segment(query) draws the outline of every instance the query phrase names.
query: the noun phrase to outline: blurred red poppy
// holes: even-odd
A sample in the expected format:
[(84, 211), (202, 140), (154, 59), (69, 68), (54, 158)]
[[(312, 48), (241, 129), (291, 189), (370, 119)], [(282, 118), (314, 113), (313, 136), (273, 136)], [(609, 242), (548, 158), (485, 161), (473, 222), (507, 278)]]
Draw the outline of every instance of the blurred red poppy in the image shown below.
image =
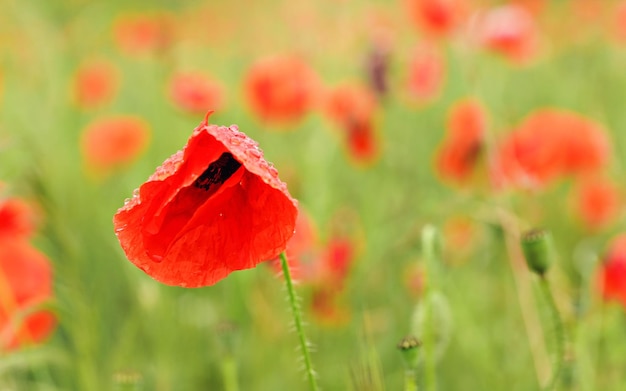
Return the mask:
[(616, 6), (614, 12), (614, 27), (615, 37), (619, 43), (626, 43), (626, 1), (620, 1)]
[(171, 79), (169, 92), (171, 100), (180, 108), (190, 113), (194, 114), (205, 113), (209, 110), (214, 110), (222, 108), (223, 104), (223, 89), (222, 85), (215, 81), (200, 73), (178, 73)]
[[(286, 256), (290, 269), (291, 277), (298, 282), (310, 282), (314, 277), (314, 270), (317, 259), (319, 257), (317, 248), (318, 244), (317, 230), (314, 222), (306, 211), (300, 205), (298, 208), (298, 215), (296, 221), (294, 234), (287, 243), (286, 248)], [(278, 273), (282, 273), (282, 267), (279, 258), (275, 258), (271, 264), (274, 270)]]
[(100, 60), (96, 61), (92, 61), (82, 64), (75, 74), (74, 83), (74, 98), (77, 105), (82, 108), (87, 109), (103, 106), (112, 100), (116, 92), (118, 85), (118, 71), (112, 63), (105, 61)]
[(292, 123), (302, 119), (314, 106), (318, 93), (319, 81), (315, 72), (300, 58), (293, 56), (275, 56), (262, 58), (251, 66), (245, 79), (245, 92), (248, 103), (253, 112), (264, 121), (283, 123)]
[(326, 290), (339, 292), (343, 290), (345, 282), (347, 278), (356, 254), (355, 246), (353, 242), (347, 238), (336, 237), (330, 239), (326, 245), (324, 250), (319, 277), (320, 282), (323, 283)]
[(6, 199), (0, 199), (0, 241), (5, 240), (26, 239), (34, 233), (36, 226), (36, 215), (33, 207), (23, 200), (16, 198), (8, 198)]
[(576, 113), (555, 109), (542, 109), (531, 114), (515, 129), (509, 134), (501, 145), (498, 154), (495, 171), (501, 181), (527, 187), (533, 187), (545, 185), (550, 181), (564, 175), (578, 175), (595, 171), (604, 166), (609, 156), (609, 145), (607, 136), (600, 125)]
[(470, 99), (457, 102), (450, 110), (448, 114), (447, 125), (447, 134), (443, 143), (438, 152), (436, 161), (438, 172), (444, 177), (458, 182), (462, 182), (470, 176), (475, 166), (482, 148), (484, 134), (486, 126), (486, 115), (484, 109), (478, 101)]
[(620, 303), (626, 308), (626, 234), (622, 234), (615, 238), (610, 245), (608, 252), (599, 271), (598, 278), (598, 283), (602, 297), (607, 301), (616, 301)]
[(350, 122), (369, 122), (373, 117), (378, 105), (376, 96), (371, 89), (361, 84), (356, 84), (346, 83), (337, 86), (326, 92), (324, 103), (325, 113), (329, 119), (338, 124), (346, 124)]
[(114, 216), (115, 232), (129, 260), (153, 278), (165, 284), (189, 287), (198, 287), (214, 284), (234, 271), (255, 267), (260, 262), (272, 259), (285, 250), (288, 240), (293, 236), (297, 214), (297, 203), (289, 194), (286, 186), (278, 177), (277, 170), (266, 162), (256, 143), (234, 126), (229, 127), (208, 125), (208, 117), (195, 130), (183, 149), (166, 160)]
[(16, 239), (0, 241), (0, 350), (11, 350), (26, 345), (43, 341), (53, 330), (56, 323), (55, 318), (49, 311), (35, 309), (52, 297), (52, 272), (48, 259), (41, 253), (29, 245), (26, 241)]
[(315, 290), (312, 294), (311, 311), (317, 323), (329, 327), (340, 327), (346, 325), (350, 319), (350, 313), (348, 308), (340, 304), (338, 295), (333, 292), (324, 290)]
[(326, 94), (325, 105), (325, 114), (343, 130), (342, 139), (351, 158), (355, 163), (368, 165), (376, 161), (380, 151), (380, 141), (374, 125), (375, 121), (375, 113), (378, 107), (376, 96), (372, 90), (360, 84), (343, 84), (332, 89)]
[(445, 61), (442, 55), (436, 47), (427, 43), (422, 43), (414, 48), (409, 64), (408, 73), (407, 85), (409, 96), (421, 103), (428, 102), (433, 100), (438, 97), (443, 86), (446, 70)]
[(515, 62), (523, 62), (528, 60), (536, 53), (538, 38), (537, 28), (532, 15), (525, 7), (513, 4), (507, 4), (491, 9), (479, 16), (477, 21), (478, 27), (479, 41), (487, 48), (502, 55)]
[(113, 29), (116, 42), (120, 49), (126, 53), (132, 55), (139, 55), (163, 51), (169, 47), (174, 41), (174, 21), (171, 15), (164, 13), (147, 13), (143, 14), (129, 14), (119, 17), (114, 23)]
[(423, 33), (436, 37), (441, 37), (446, 36), (454, 31), (462, 19), (464, 12), (464, 0), (407, 0), (406, 2), (410, 18)]
[(620, 191), (615, 184), (607, 179), (594, 177), (581, 180), (576, 188), (576, 208), (578, 215), (582, 221), (588, 228), (595, 229), (601, 228), (616, 220), (618, 217), (622, 203)]
[(81, 149), (88, 166), (100, 172), (104, 172), (133, 162), (146, 147), (149, 141), (150, 133), (148, 125), (138, 117), (128, 116), (115, 116), (96, 120), (87, 126), (81, 137)]

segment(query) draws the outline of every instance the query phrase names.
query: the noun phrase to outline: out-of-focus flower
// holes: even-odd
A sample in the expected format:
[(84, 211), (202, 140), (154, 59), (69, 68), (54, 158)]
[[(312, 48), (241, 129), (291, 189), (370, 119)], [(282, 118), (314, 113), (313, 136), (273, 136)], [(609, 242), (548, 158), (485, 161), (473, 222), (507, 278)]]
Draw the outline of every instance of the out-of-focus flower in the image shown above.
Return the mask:
[(0, 244), (0, 350), (13, 350), (22, 346), (40, 342), (46, 338), (54, 329), (56, 321), (52, 313), (46, 310), (37, 309), (37, 307), (49, 300), (52, 296), (52, 272), (48, 259), (24, 240), (15, 239), (11, 240), (1, 239)]
[(245, 93), (249, 106), (258, 117), (265, 121), (280, 123), (294, 123), (303, 118), (315, 105), (319, 88), (319, 78), (307, 63), (295, 56), (274, 56), (259, 59), (249, 69), (245, 79)]
[[(316, 278), (315, 273), (315, 269), (319, 256), (317, 229), (310, 215), (299, 204), (294, 234), (287, 243), (286, 250), (286, 255), (292, 278), (300, 283), (309, 283)], [(280, 259), (276, 258), (271, 263), (274, 270), (278, 273), (282, 273)]]
[(181, 109), (190, 113), (195, 114), (205, 113), (210, 110), (214, 110), (222, 108), (223, 104), (223, 88), (218, 82), (200, 73), (177, 73), (171, 80), (169, 88), (170, 99)]
[(375, 94), (368, 88), (359, 84), (344, 84), (338, 86), (327, 93), (325, 103), (325, 112), (329, 119), (342, 129), (343, 133), (342, 139), (351, 159), (358, 164), (368, 165), (374, 163), (380, 154), (380, 140), (375, 127), (375, 115), (378, 105)]
[(409, 295), (413, 298), (419, 298), (423, 296), (426, 288), (427, 278), (425, 269), (417, 260), (413, 260), (405, 269), (403, 275), (403, 282), (406, 290)]
[(325, 97), (324, 107), (326, 116), (337, 124), (345, 124), (349, 122), (369, 122), (373, 117), (377, 109), (378, 105), (376, 97), (372, 90), (361, 84), (356, 84), (344, 83), (333, 88), (328, 91)]
[(74, 98), (77, 105), (82, 108), (89, 109), (105, 105), (111, 101), (115, 95), (117, 91), (119, 80), (118, 72), (113, 63), (101, 59), (96, 61), (90, 61), (85, 63), (80, 66), (75, 75), (73, 87), (74, 87)]
[(105, 173), (118, 167), (126, 165), (134, 161), (147, 146), (150, 135), (150, 131), (148, 125), (138, 117), (130, 116), (116, 116), (98, 119), (88, 125), (81, 136), (81, 150), (87, 165), (96, 171)]
[(350, 269), (355, 258), (355, 244), (348, 238), (334, 237), (329, 240), (325, 247), (322, 257), (321, 267), (319, 275), (320, 281), (324, 283), (325, 289), (339, 292), (343, 290), (345, 281), (349, 274)]
[(121, 16), (115, 20), (113, 28), (116, 43), (121, 50), (130, 55), (141, 55), (149, 53), (161, 52), (167, 49), (174, 41), (174, 21), (172, 16), (166, 13), (147, 13), (143, 14), (129, 14)]
[(473, 252), (481, 243), (484, 239), (484, 235), (476, 221), (468, 216), (460, 215), (454, 215), (445, 220), (442, 232), (445, 243), (444, 249), (445, 253), (443, 260), (452, 265), (457, 265), (461, 264), (469, 259)]
[(457, 102), (449, 111), (446, 130), (447, 134), (438, 152), (436, 161), (438, 172), (444, 177), (459, 182), (465, 181), (471, 174), (476, 164), (482, 149), (483, 139), (486, 126), (486, 116), (484, 108), (478, 101), (470, 99)]
[(583, 178), (576, 188), (575, 200), (576, 198), (576, 210), (579, 217), (588, 228), (595, 229), (601, 228), (609, 224), (617, 219), (622, 205), (622, 198), (620, 192), (615, 183), (604, 178)]
[(614, 239), (611, 243), (603, 264), (600, 269), (597, 279), (600, 292), (604, 300), (609, 301), (616, 301), (620, 303), (626, 308), (626, 234), (621, 234)]
[(294, 232), (297, 214), (297, 201), (291, 198), (286, 186), (279, 178), (277, 170), (266, 161), (256, 143), (234, 126), (227, 127), (208, 124), (208, 117), (196, 128), (184, 148), (166, 160), (114, 216), (115, 233), (129, 260), (153, 278), (165, 284), (187, 287), (197, 287), (215, 284), (233, 271), (253, 268), (259, 263), (274, 258), (285, 249)]
[(0, 241), (5, 240), (11, 241), (16, 239), (20, 240), (29, 238), (34, 233), (36, 226), (36, 215), (33, 207), (23, 200), (18, 198), (8, 198), (4, 199), (0, 199)]
[(626, 1), (620, 1), (616, 6), (614, 13), (614, 31), (615, 37), (619, 43), (626, 43)]
[(444, 59), (438, 48), (431, 44), (424, 42), (418, 45), (414, 50), (408, 66), (407, 81), (407, 87), (410, 98), (422, 103), (433, 101), (439, 96), (444, 83), (446, 68)]
[(538, 44), (538, 35), (537, 28), (532, 15), (526, 8), (513, 4), (507, 4), (489, 10), (477, 17), (476, 26), (479, 42), (488, 49), (501, 54), (510, 60), (516, 62), (523, 62), (528, 60), (536, 53)]
[(461, 21), (464, 14), (464, 0), (406, 0), (409, 16), (418, 28), (425, 34), (436, 37), (442, 37), (450, 35), (458, 26)]
[(541, 14), (544, 10), (548, 2), (547, 0), (510, 0), (509, 3), (523, 8), (530, 12), (535, 17)]
[(350, 319), (350, 313), (348, 308), (340, 304), (339, 296), (332, 292), (324, 290), (315, 290), (312, 295), (311, 310), (316, 322), (322, 325), (330, 327), (340, 327), (346, 325)]
[(516, 128), (509, 134), (500, 146), (494, 169), (496, 182), (502, 182), (525, 187), (535, 187), (542, 186), (562, 175), (578, 175), (596, 171), (604, 166), (609, 156), (609, 144), (607, 136), (599, 124), (576, 113), (555, 109), (542, 109), (531, 114)]

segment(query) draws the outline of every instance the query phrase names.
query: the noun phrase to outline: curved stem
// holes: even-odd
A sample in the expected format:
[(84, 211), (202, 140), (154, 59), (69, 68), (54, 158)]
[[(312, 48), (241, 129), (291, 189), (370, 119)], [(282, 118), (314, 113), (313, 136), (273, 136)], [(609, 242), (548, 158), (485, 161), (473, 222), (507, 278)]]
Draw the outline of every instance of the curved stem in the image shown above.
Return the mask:
[(561, 319), (547, 280), (543, 274), (540, 278), (540, 287), (548, 307), (556, 336), (555, 345), (555, 352), (554, 361), (552, 369), (552, 374), (549, 382), (544, 388), (545, 391), (555, 390), (559, 382), (564, 362), (564, 346), (565, 342), (564, 327)]
[(307, 377), (310, 388), (311, 391), (317, 391), (318, 389), (316, 377), (312, 365), (308, 343), (304, 331), (301, 311), (297, 301), (297, 297), (294, 289), (289, 267), (285, 253), (284, 252), (280, 254), (281, 265), (287, 290), (293, 318), (296, 331), (298, 335), (300, 344), (301, 351), (304, 362)]

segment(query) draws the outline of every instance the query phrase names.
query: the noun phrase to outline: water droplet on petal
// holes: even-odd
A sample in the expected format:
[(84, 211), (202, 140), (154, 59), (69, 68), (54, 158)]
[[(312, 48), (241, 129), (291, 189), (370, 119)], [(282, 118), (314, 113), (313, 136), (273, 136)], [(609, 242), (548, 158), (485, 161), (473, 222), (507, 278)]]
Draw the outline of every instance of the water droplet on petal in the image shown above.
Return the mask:
[(260, 159), (262, 156), (261, 152), (257, 149), (256, 148), (252, 149), (248, 149), (246, 150), (246, 154), (250, 157), (256, 159)]

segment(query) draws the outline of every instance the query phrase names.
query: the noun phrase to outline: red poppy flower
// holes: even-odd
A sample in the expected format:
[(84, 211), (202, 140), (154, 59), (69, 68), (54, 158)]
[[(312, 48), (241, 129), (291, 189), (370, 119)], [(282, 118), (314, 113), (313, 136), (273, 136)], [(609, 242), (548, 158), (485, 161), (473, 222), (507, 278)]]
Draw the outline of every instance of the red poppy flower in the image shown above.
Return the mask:
[(532, 14), (525, 8), (521, 6), (513, 4), (507, 4), (490, 10), (480, 17), (478, 21), (479, 39), (485, 47), (493, 51), (501, 54), (511, 60), (517, 62), (522, 62), (528, 60), (536, 52), (538, 36), (537, 29)]
[(343, 130), (343, 141), (352, 160), (358, 164), (370, 164), (375, 162), (380, 152), (380, 142), (374, 126), (374, 116), (378, 105), (375, 93), (363, 85), (355, 84), (343, 84), (329, 91), (326, 96), (325, 107), (327, 116)]
[(25, 239), (31, 236), (34, 232), (36, 225), (36, 216), (31, 205), (20, 199), (14, 198), (0, 199), (0, 241), (5, 240)]
[(311, 309), (315, 320), (322, 325), (330, 327), (340, 327), (346, 325), (350, 319), (350, 314), (349, 309), (339, 303), (339, 296), (333, 292), (324, 290), (315, 290), (312, 295)]
[(603, 298), (607, 301), (619, 301), (626, 309), (626, 235), (622, 234), (613, 240), (612, 242), (604, 263), (601, 267), (598, 277), (598, 284)]
[(99, 119), (88, 125), (81, 137), (81, 149), (87, 164), (98, 171), (106, 171), (133, 162), (146, 147), (149, 139), (150, 133), (148, 125), (139, 118), (131, 116), (119, 116)]
[(346, 124), (350, 122), (370, 122), (373, 118), (375, 112), (378, 106), (376, 95), (371, 89), (361, 84), (352, 84), (346, 83), (338, 86), (328, 91), (325, 96), (324, 106), (326, 116), (337, 124)]
[(129, 260), (152, 277), (165, 284), (192, 287), (211, 285), (226, 277), (230, 272), (254, 267), (262, 261), (273, 259), (284, 250), (294, 231), (297, 214), (297, 202), (290, 196), (284, 183), (279, 180), (277, 170), (265, 161), (256, 143), (234, 126), (226, 127), (207, 124), (208, 118), (195, 130), (183, 149), (166, 160), (113, 217), (116, 234)]
[(436, 47), (430, 44), (425, 43), (421, 43), (414, 49), (412, 57), (409, 64), (407, 86), (410, 97), (415, 99), (420, 102), (425, 102), (434, 100), (440, 93), (443, 86), (445, 75), (445, 62), (443, 57)]
[(249, 70), (245, 80), (245, 92), (248, 103), (254, 113), (262, 119), (268, 121), (282, 123), (296, 122), (309, 112), (315, 102), (319, 84), (317, 75), (305, 62), (295, 56), (276, 56), (263, 58), (254, 63)]
[(578, 114), (561, 110), (549, 109), (544, 109), (531, 114), (514, 130), (507, 137), (502, 144), (499, 151), (496, 170), (504, 181), (530, 187), (543, 185), (560, 176), (567, 175), (577, 175), (597, 170), (605, 164), (609, 154), (608, 139), (600, 125)]
[(365, 165), (369, 165), (375, 163), (380, 153), (380, 142), (372, 121), (368, 122), (356, 122), (348, 123), (346, 128), (347, 134), (346, 144), (349, 156), (356, 164)]
[(321, 269), (319, 274), (320, 280), (326, 290), (331, 291), (339, 292), (343, 290), (345, 282), (348, 276), (356, 254), (354, 243), (350, 240), (346, 238), (331, 238), (326, 245), (321, 265)]
[(590, 178), (581, 180), (576, 189), (576, 209), (580, 218), (584, 222), (587, 227), (594, 229), (600, 228), (614, 221), (618, 217), (621, 201), (620, 191), (614, 183), (602, 178)]
[(463, 1), (455, 0), (407, 0), (407, 3), (409, 15), (418, 28), (425, 33), (436, 37), (440, 37), (448, 35), (455, 30), (461, 20), (463, 13)]
[(83, 64), (77, 71), (74, 81), (74, 94), (77, 105), (86, 109), (102, 106), (111, 101), (115, 94), (118, 83), (118, 74), (117, 70), (112, 63), (104, 61), (93, 61)]
[(441, 175), (446, 178), (461, 182), (467, 179), (472, 172), (482, 148), (483, 139), (486, 126), (486, 116), (483, 108), (477, 101), (468, 99), (456, 103), (451, 109), (448, 115), (447, 130), (447, 136), (438, 152), (436, 161), (438, 170)]
[(318, 263), (318, 268), (316, 281), (313, 287), (312, 300), (311, 307), (317, 321), (325, 325), (340, 326), (346, 323), (349, 319), (349, 311), (339, 303), (344, 293), (345, 284), (355, 259), (356, 252), (354, 243), (350, 239), (337, 237), (329, 240), (325, 247), (324, 253)]
[(209, 110), (213, 110), (221, 108), (223, 104), (223, 88), (219, 83), (199, 73), (181, 73), (175, 75), (171, 80), (169, 93), (172, 100), (177, 106), (184, 110), (193, 114), (205, 113)]
[(620, 1), (616, 6), (614, 13), (614, 22), (615, 38), (621, 43), (626, 43), (626, 1)]
[[(292, 278), (299, 282), (310, 282), (314, 277), (314, 267), (318, 257), (317, 250), (318, 243), (317, 230), (314, 222), (306, 211), (299, 205), (294, 234), (287, 243), (286, 248), (286, 255)], [(280, 259), (277, 258), (272, 261), (271, 265), (277, 273), (282, 273), (282, 267), (280, 263)]]
[(116, 20), (113, 27), (115, 39), (117, 44), (125, 53), (133, 55), (139, 55), (154, 52), (162, 51), (170, 46), (174, 40), (174, 22), (170, 15), (162, 13), (147, 14), (130, 14), (122, 16)]
[(51, 268), (46, 257), (23, 240), (3, 240), (0, 245), (0, 350), (9, 349), (15, 349), (21, 346), (42, 341), (53, 331), (56, 322), (54, 316), (48, 311), (41, 310), (32, 312), (33, 308), (52, 298), (52, 283)]

